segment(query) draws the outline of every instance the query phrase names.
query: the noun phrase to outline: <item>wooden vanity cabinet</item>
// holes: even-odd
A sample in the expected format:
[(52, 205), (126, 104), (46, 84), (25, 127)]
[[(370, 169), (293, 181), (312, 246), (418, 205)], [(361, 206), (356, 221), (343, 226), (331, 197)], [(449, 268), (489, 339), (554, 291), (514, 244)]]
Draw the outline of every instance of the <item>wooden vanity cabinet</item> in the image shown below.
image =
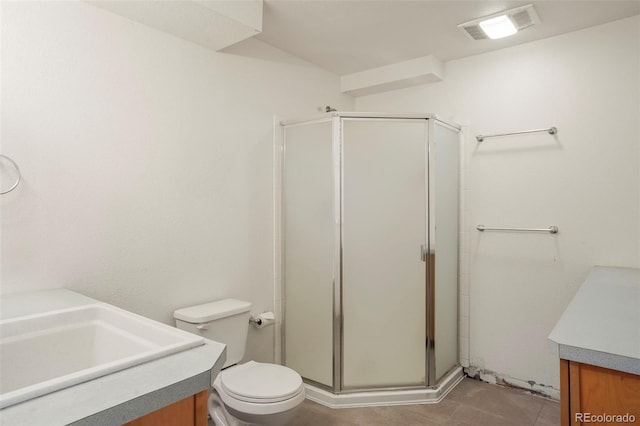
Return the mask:
[(208, 410), (207, 406), (208, 394), (208, 390), (204, 390), (198, 393), (181, 400), (124, 424), (123, 426), (156, 426), (160, 425), (165, 426), (207, 426), (208, 418)]
[[(605, 415), (614, 416), (627, 414), (635, 417), (635, 422), (640, 422), (640, 375), (632, 374), (582, 363), (560, 359), (561, 425), (566, 426), (584, 425), (591, 424), (587, 421), (582, 422), (579, 413), (584, 417), (587, 413), (592, 416)], [(599, 425), (619, 425), (625, 423), (613, 421), (595, 423)]]

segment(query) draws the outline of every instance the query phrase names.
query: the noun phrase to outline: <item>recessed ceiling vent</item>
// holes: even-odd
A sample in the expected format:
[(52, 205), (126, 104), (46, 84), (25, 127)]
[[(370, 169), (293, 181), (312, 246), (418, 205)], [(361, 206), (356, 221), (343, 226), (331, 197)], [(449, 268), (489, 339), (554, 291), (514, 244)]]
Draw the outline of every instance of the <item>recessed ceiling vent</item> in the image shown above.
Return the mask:
[(492, 38), (502, 38), (500, 37), (493, 37), (489, 34), (483, 28), (485, 22), (490, 21), (503, 16), (507, 18), (513, 25), (518, 32), (539, 23), (540, 20), (532, 4), (519, 7), (494, 14), (460, 24), (458, 26), (466, 36), (474, 40), (480, 40)]
[(467, 36), (475, 40), (489, 39), (488, 37), (481, 28), (477, 22), (473, 24), (462, 24), (458, 26)]

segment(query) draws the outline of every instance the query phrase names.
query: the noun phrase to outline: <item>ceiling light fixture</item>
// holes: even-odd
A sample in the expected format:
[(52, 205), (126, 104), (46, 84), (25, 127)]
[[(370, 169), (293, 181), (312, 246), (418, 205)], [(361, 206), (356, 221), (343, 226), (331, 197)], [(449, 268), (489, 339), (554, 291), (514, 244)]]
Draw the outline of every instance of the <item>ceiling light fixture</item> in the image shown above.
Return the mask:
[(510, 19), (505, 15), (501, 15), (496, 17), (479, 22), (479, 25), (486, 35), (491, 39), (498, 39), (506, 37), (517, 33), (518, 30)]
[(458, 26), (464, 33), (468, 37), (474, 40), (491, 39), (498, 39), (515, 34), (519, 31), (541, 22), (532, 4), (527, 5), (504, 11), (463, 23)]

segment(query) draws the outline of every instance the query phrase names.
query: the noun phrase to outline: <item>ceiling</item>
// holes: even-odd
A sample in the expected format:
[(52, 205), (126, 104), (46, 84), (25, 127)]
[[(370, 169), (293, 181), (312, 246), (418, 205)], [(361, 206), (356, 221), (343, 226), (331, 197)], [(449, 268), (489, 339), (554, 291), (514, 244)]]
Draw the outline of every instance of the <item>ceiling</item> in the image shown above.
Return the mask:
[[(256, 36), (263, 41), (311, 62), (338, 75), (344, 75), (432, 54), (442, 61), (446, 61), (512, 46), (640, 14), (640, 0), (622, 1), (607, 0), (603, 1), (579, 0), (514, 1), (412, 0), (264, 0), (262, 33)], [(465, 36), (456, 26), (461, 23), (532, 2), (542, 22), (506, 39), (473, 41)]]

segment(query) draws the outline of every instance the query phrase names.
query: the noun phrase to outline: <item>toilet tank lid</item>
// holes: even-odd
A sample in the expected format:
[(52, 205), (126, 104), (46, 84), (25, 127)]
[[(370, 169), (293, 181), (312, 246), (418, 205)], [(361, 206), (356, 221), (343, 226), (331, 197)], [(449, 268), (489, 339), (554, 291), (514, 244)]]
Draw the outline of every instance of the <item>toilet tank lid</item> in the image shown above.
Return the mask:
[(248, 312), (251, 307), (251, 303), (235, 299), (226, 299), (217, 301), (190, 307), (179, 309), (174, 312), (174, 319), (181, 320), (190, 323), (207, 323), (222, 318), (242, 313)]

